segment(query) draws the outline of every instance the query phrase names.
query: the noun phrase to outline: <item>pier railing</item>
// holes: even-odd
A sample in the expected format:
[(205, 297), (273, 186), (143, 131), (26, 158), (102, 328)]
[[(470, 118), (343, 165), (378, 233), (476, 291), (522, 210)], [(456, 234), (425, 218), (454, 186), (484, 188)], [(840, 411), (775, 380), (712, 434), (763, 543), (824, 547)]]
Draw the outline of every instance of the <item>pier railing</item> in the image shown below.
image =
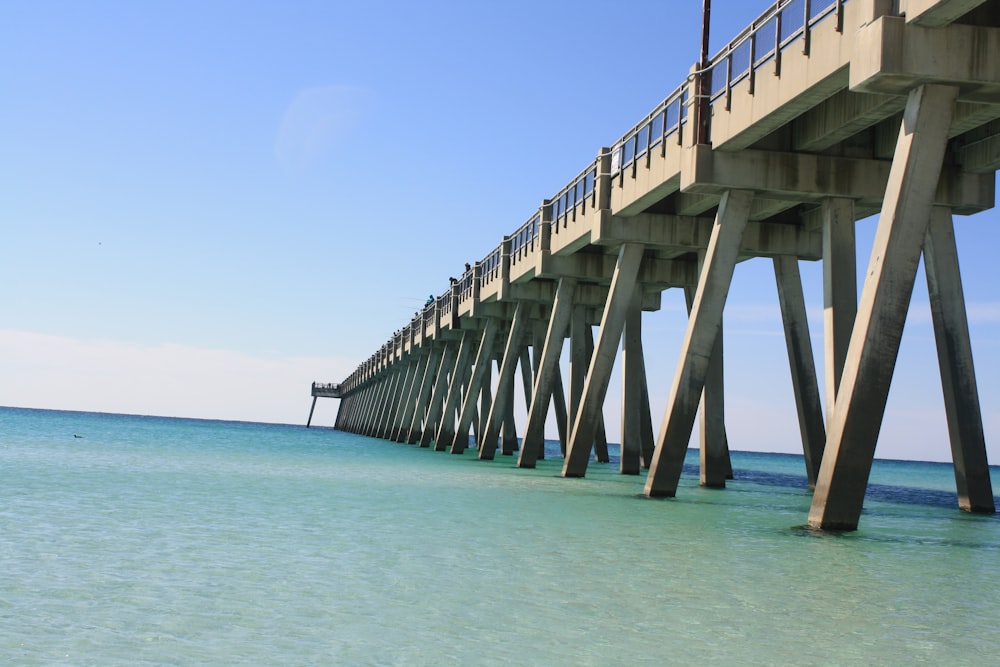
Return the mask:
[(640, 158), (648, 158), (652, 149), (665, 146), (665, 141), (673, 136), (679, 145), (682, 137), (681, 129), (687, 120), (688, 87), (686, 83), (675, 89), (672, 93), (641, 121), (616, 142), (612, 145), (611, 166), (611, 175), (621, 177), (630, 169), (634, 172)]
[(503, 244), (498, 246), (479, 262), (481, 281), (481, 286), (485, 286), (494, 282), (501, 278), (502, 259)]
[(709, 77), (711, 82), (711, 100), (713, 104), (723, 98), (726, 110), (730, 109), (732, 89), (737, 83), (749, 78), (748, 90), (752, 95), (754, 91), (756, 72), (766, 64), (772, 61), (775, 75), (780, 76), (782, 51), (797, 41), (802, 41), (804, 54), (809, 55), (811, 43), (811, 33), (815, 26), (831, 17), (836, 18), (838, 32), (842, 31), (845, 0), (780, 0), (762, 14), (713, 57), (704, 75)]
[(509, 237), (511, 262), (512, 269), (518, 264), (533, 256), (540, 246), (541, 212), (537, 212), (524, 223)]
[(341, 383), (323, 383), (313, 382), (312, 385), (311, 392), (312, 396), (332, 397), (339, 398), (341, 394)]
[(556, 194), (550, 201), (552, 225), (554, 233), (558, 234), (560, 229), (566, 229), (569, 223), (576, 220), (578, 213), (582, 215), (587, 212), (588, 202), (591, 208), (597, 208), (597, 197), (596, 186), (599, 163), (599, 158), (588, 166), (565, 187)]

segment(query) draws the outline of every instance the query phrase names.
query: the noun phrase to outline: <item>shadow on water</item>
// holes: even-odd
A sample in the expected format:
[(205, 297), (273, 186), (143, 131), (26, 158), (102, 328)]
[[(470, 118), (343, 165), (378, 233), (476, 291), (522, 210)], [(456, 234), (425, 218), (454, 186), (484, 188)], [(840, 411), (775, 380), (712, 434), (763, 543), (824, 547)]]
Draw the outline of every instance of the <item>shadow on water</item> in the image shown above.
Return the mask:
[[(957, 507), (957, 495), (955, 491), (939, 490), (887, 484), (869, 483), (864, 500), (904, 505), (946, 508), (951, 509)], [(735, 481), (746, 481), (761, 485), (800, 490), (808, 490), (808, 482), (805, 475), (800, 475), (740, 468), (734, 468)], [(696, 466), (685, 466), (685, 473), (689, 467), (695, 475), (699, 472)], [(995, 497), (995, 504), (1000, 508), (1000, 497)], [(993, 516), (999, 518), (997, 515), (979, 515), (987, 517)]]
[[(957, 493), (953, 490), (930, 489), (908, 486), (869, 482), (864, 503), (875, 502), (907, 507), (939, 508), (945, 510), (958, 510)], [(755, 467), (736, 466), (733, 470), (733, 479), (727, 483), (727, 491), (739, 493), (741, 484), (746, 483), (799, 493), (810, 493), (806, 474), (759, 469)], [(807, 526), (789, 528), (792, 533), (824, 537), (850, 535), (850, 533), (818, 531)], [(563, 460), (558, 446), (558, 442), (546, 441), (545, 457), (539, 460), (540, 465), (543, 461)], [(682, 476), (688, 478), (698, 478), (700, 471), (698, 463), (688, 462), (682, 465)], [(481, 463), (475, 456), (476, 444), (474, 438), (470, 438), (467, 456), (456, 458), (474, 463)], [(972, 520), (1000, 521), (1000, 514), (959, 514)], [(604, 464), (592, 463), (597, 466), (607, 466), (611, 469), (617, 468), (621, 460), (613, 448), (609, 453), (610, 460)], [(517, 458), (517, 452), (512, 456), (497, 452), (496, 459), (513, 463)], [(800, 458), (794, 455), (767, 454), (771, 458)], [(641, 493), (634, 496), (646, 500), (651, 499)], [(1000, 508), (1000, 497), (995, 497), (995, 504)], [(644, 476), (647, 471), (643, 470), (638, 477)]]

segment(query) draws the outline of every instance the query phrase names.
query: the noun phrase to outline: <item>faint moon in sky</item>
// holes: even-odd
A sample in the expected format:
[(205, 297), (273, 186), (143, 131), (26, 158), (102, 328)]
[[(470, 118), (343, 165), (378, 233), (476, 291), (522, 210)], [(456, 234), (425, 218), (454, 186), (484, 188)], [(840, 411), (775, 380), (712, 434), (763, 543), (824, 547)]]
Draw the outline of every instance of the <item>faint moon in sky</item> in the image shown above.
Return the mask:
[(326, 85), (304, 89), (298, 92), (286, 110), (280, 124), (275, 142), (275, 152), (277, 160), (284, 171), (292, 173), (304, 171), (316, 165), (332, 152), (337, 143), (359, 124), (372, 95), (366, 88), (343, 85)]

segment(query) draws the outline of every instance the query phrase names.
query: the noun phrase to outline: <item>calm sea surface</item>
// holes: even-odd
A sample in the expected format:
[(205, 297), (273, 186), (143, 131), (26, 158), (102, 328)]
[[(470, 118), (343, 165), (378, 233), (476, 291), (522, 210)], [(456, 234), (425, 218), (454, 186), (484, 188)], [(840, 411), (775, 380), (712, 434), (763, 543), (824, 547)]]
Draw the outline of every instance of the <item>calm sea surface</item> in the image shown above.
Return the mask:
[(473, 450), (459, 457), (329, 430), (284, 426), (0, 408), (0, 663), (14, 665), (691, 665), (985, 665), (1000, 655), (1000, 518), (961, 514), (955, 507), (953, 476), (949, 465), (877, 461), (859, 532), (823, 537), (802, 529), (810, 502), (800, 456), (733, 453), (736, 480), (724, 491), (700, 489), (694, 465), (687, 467), (676, 500), (640, 498), (642, 478), (618, 476), (613, 466), (592, 464), (585, 480), (559, 478), (561, 460), (551, 457), (534, 470), (517, 470), (509, 458), (479, 463)]

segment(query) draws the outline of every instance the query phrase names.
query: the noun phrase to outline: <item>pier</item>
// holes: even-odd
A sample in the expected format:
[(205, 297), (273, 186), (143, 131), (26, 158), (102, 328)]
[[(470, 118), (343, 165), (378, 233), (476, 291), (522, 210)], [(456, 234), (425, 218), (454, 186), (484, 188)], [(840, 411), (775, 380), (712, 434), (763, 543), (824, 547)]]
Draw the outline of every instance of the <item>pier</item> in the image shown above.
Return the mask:
[(310, 427), (316, 404), (317, 399), (321, 397), (334, 398), (338, 399), (343, 397), (340, 389), (340, 385), (336, 383), (319, 383), (313, 382), (311, 389), (311, 395), (313, 399), (307, 421), (306, 428)]
[[(651, 497), (673, 497), (700, 409), (700, 484), (723, 488), (731, 474), (724, 414), (722, 327), (724, 309), (737, 262), (769, 261), (776, 280), (807, 476), (814, 493), (807, 523), (818, 529), (856, 530), (920, 259), (924, 259), (960, 510), (995, 512), (954, 229), (955, 219), (993, 208), (1000, 155), (1000, 0), (780, 0), (715, 55), (691, 68), (689, 76), (625, 134), (596, 151), (595, 159), (468, 269), (338, 385), (313, 385), (312, 396), (340, 398), (336, 429), (462, 454), (473, 433), (479, 460), (517, 453), (517, 466), (531, 469), (542, 455), (546, 417), (552, 405), (564, 456), (562, 476), (583, 477), (591, 460), (608, 461), (602, 410), (620, 348), (623, 379), (621, 473), (644, 476), (643, 493)], [(654, 432), (641, 339), (642, 313), (657, 310), (665, 289), (684, 290), (688, 319), (665, 409)], [(819, 386), (799, 272), (799, 261), (822, 262), (824, 289), (823, 351), (825, 386)], [(870, 258), (857, 257), (855, 222), (877, 213), (879, 222)], [(527, 412), (520, 438), (515, 429), (514, 395), (523, 390)], [(558, 364), (566, 343), (570, 362), (567, 378)], [(857, 291), (858, 262), (867, 262), (864, 285)]]

